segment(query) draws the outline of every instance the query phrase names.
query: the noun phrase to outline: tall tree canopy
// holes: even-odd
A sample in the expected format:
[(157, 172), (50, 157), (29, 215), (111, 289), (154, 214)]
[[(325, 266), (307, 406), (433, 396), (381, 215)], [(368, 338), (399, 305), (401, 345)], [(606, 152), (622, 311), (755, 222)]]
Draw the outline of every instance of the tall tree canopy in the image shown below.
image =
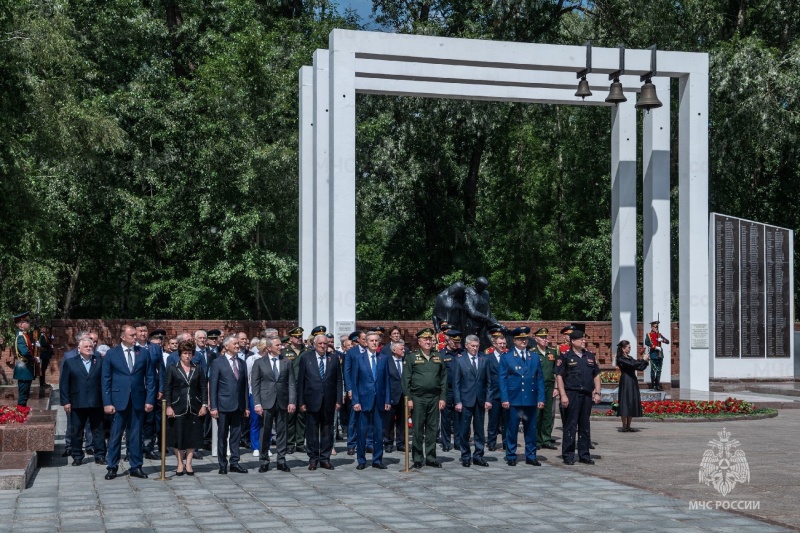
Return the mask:
[[(357, 16), (325, 0), (243, 0), (235, 2), (192, 0), (0, 0), (0, 308), (7, 313), (41, 303), (43, 314), (53, 317), (110, 317), (294, 319), (297, 315), (298, 147), (298, 71), (336, 27), (359, 28)], [(484, 275), (490, 278), (494, 312), (501, 319), (608, 319), (610, 315), (610, 113), (604, 108), (433, 100), (359, 95), (357, 110), (357, 239), (356, 252), (359, 318), (410, 319), (428, 317), (435, 294), (454, 281)], [(796, 229), (800, 226), (800, 154), (798, 108), (800, 3), (793, 0), (654, 0), (644, 3), (631, 0), (373, 0), (375, 21), (383, 31), (528, 42), (613, 45), (708, 52), (711, 58), (710, 185), (712, 210)], [(677, 199), (677, 166), (673, 166), (673, 197)], [(677, 219), (674, 215), (674, 251), (677, 255)]]

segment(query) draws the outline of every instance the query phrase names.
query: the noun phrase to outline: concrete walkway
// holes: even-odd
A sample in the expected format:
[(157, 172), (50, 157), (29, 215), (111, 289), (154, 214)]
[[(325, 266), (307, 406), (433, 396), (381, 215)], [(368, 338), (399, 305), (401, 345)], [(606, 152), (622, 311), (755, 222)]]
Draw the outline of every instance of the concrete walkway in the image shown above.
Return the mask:
[[(678, 424), (650, 422), (639, 424), (639, 433), (618, 433), (614, 422), (595, 422), (592, 427), (592, 439), (599, 442), (597, 465), (563, 466), (556, 457), (558, 452), (546, 450), (544, 467), (506, 466), (499, 451), (486, 454), (491, 467), (462, 468), (454, 452), (440, 454), (444, 469), (423, 468), (420, 472), (401, 473), (399, 453), (386, 455), (387, 470), (355, 470), (354, 458), (345, 454), (342, 446), (333, 462), (336, 471), (307, 471), (304, 456), (297, 454), (289, 462), (293, 472), (256, 473), (258, 462), (249, 454), (243, 456), (250, 474), (217, 475), (215, 460), (207, 456), (195, 464), (197, 476), (174, 478), (165, 482), (123, 478), (104, 481), (105, 468), (90, 463), (74, 468), (58, 453), (47, 455), (28, 490), (0, 492), (0, 531), (230, 531), (329, 531), (422, 530), (631, 531), (781, 531), (785, 529), (753, 518), (765, 518), (792, 526), (800, 526), (800, 512), (795, 508), (800, 479), (794, 451), (800, 430), (800, 411), (783, 411), (778, 418), (752, 422)], [(698, 471), (703, 452), (724, 426), (739, 440), (750, 464), (751, 483), (739, 485), (724, 499), (711, 487), (698, 484)], [(760, 500), (760, 509), (751, 517), (718, 510), (691, 509), (691, 500)], [(146, 461), (145, 470), (155, 479), (158, 463)], [(169, 470), (174, 470), (174, 457), (168, 459)], [(63, 411), (58, 415), (63, 432)]]

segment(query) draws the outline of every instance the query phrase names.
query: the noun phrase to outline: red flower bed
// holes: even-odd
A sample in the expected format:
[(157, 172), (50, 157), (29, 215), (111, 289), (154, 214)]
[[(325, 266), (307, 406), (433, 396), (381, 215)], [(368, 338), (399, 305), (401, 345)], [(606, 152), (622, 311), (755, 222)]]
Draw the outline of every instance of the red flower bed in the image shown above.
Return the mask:
[(24, 423), (31, 411), (31, 407), (0, 405), (0, 424)]
[[(729, 397), (724, 401), (674, 401), (670, 400), (642, 402), (643, 416), (650, 416), (675, 415), (696, 416), (721, 415), (728, 414), (751, 414), (756, 410), (756, 406), (746, 401)], [(616, 409), (611, 408), (606, 412), (606, 416), (616, 416)]]

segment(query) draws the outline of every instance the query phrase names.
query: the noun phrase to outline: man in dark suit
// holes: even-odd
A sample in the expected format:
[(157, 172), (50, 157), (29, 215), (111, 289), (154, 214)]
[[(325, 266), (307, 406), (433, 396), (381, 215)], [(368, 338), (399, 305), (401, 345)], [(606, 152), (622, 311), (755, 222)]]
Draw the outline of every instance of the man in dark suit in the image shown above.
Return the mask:
[[(79, 356), (78, 346), (83, 338), (89, 338), (89, 331), (80, 331), (75, 335), (76, 347), (65, 352), (62, 357), (60, 363), (60, 373), (63, 373), (63, 369), (65, 364), (68, 360)], [(71, 425), (72, 421), (70, 416), (67, 416), (67, 423), (65, 433), (65, 450), (62, 455), (62, 457), (69, 457), (72, 453), (71, 449), (72, 447), (71, 441), (72, 429)], [(88, 427), (84, 435), (84, 443), (87, 450), (92, 449), (92, 435)], [(93, 344), (93, 351), (94, 349), (94, 342)]]
[[(161, 413), (161, 409), (154, 409), (146, 414), (143, 425), (144, 453), (145, 458), (153, 460), (160, 460), (157, 443), (160, 439)], [(148, 326), (145, 322), (137, 321), (133, 325), (136, 331), (136, 346), (141, 352), (149, 355), (151, 368), (155, 375), (158, 383), (160, 383), (160, 374), (162, 358), (162, 350), (161, 346), (150, 342)], [(157, 400), (161, 398), (162, 389), (157, 390)]]
[[(194, 334), (194, 339), (196, 347), (194, 356), (191, 362), (200, 367), (207, 380), (210, 378), (210, 370), (211, 364), (218, 354), (207, 345), (211, 338), (211, 332), (207, 332), (203, 330), (197, 330)], [(204, 448), (211, 450), (212, 429), (211, 414), (207, 412), (203, 417), (203, 424), (204, 428), (203, 433)], [(195, 450), (195, 457), (198, 457), (199, 451)], [(218, 330), (212, 330), (219, 336)]]
[(141, 468), (143, 463), (143, 442), (142, 429), (145, 413), (152, 411), (156, 398), (156, 383), (149, 352), (135, 349), (135, 328), (127, 325), (122, 327), (121, 344), (109, 350), (106, 354), (102, 368), (102, 394), (105, 413), (113, 416), (108, 448), (106, 480), (114, 479), (117, 475), (123, 433), (127, 431), (129, 452), (129, 475), (133, 477), (148, 478)]
[(287, 415), (296, 411), (296, 383), (291, 361), (281, 355), (283, 350), (280, 338), (276, 335), (268, 338), (266, 352), (253, 365), (251, 377), (254, 410), (262, 419), (261, 438), (259, 447), (262, 464), (259, 468), (259, 472), (265, 472), (269, 470), (270, 461), (268, 452), (270, 444), (272, 430), (274, 426), (276, 433), (277, 469), (286, 472), (291, 471), (285, 460), (287, 451), (288, 434)]
[(367, 352), (352, 363), (351, 368), (353, 409), (358, 419), (357, 460), (358, 464), (357, 469), (362, 471), (366, 466), (366, 437), (370, 429), (373, 435), (372, 468), (387, 469), (382, 463), (383, 451), (383, 414), (390, 409), (389, 382), (389, 376), (387, 366), (387, 357), (378, 354), (380, 335), (376, 332), (369, 332), (366, 337), (367, 345)]
[(536, 441), (537, 437), (536, 418), (537, 410), (544, 408), (545, 385), (539, 357), (527, 350), (528, 336), (531, 328), (519, 327), (512, 331), (515, 347), (501, 356), (499, 368), (499, 384), (503, 409), (509, 410), (509, 418), (506, 433), (506, 460), (509, 466), (517, 466), (517, 445), (519, 425), (522, 421), (524, 434), (526, 465), (542, 466), (536, 455)]
[(72, 447), (73, 466), (81, 466), (84, 456), (82, 447), (84, 428), (88, 422), (92, 431), (95, 463), (105, 465), (106, 448), (103, 432), (103, 423), (104, 419), (102, 391), (102, 372), (103, 358), (95, 356), (93, 342), (88, 336), (84, 336), (78, 345), (79, 356), (65, 361), (61, 372), (59, 384), (61, 404), (71, 422), (70, 427), (73, 433), (71, 437)]
[(489, 451), (495, 451), (497, 447), (497, 438), (500, 438), (502, 449), (506, 449), (505, 438), (505, 430), (508, 420), (508, 410), (502, 408), (498, 377), (500, 357), (507, 351), (507, 342), (501, 327), (497, 327), (490, 331), (492, 339), (492, 347), (486, 350), (485, 355), (490, 386), (487, 400), (493, 405), (488, 414), (487, 445)]
[[(484, 428), (485, 410), (493, 408), (491, 402), (487, 401), (489, 390), (489, 383), (486, 358), (479, 355), (480, 339), (475, 335), (468, 335), (465, 340), (466, 354), (456, 360), (453, 368), (454, 384), (453, 388), (456, 413), (460, 413), (460, 427), (455, 429), (461, 433), (460, 443), (461, 459), (462, 466), (469, 467), (471, 463), (485, 467), (490, 465), (484, 460), (485, 433)], [(470, 458), (469, 436), (471, 428), (474, 433), (474, 452)]]
[(313, 341), (314, 350), (303, 353), (299, 367), (297, 385), (298, 402), (301, 411), (306, 413), (306, 434), (307, 452), (309, 456), (309, 470), (316, 470), (318, 465), (329, 470), (335, 469), (329, 461), (333, 444), (333, 427), (335, 411), (341, 406), (343, 385), (342, 371), (337, 358), (327, 355), (327, 337), (323, 334), (317, 334)]
[(391, 453), (395, 448), (395, 441), (397, 451), (405, 452), (405, 426), (407, 422), (405, 416), (405, 397), (402, 390), (402, 369), (406, 348), (403, 339), (390, 341), (390, 357), (386, 359), (389, 378), (389, 400), (390, 408), (384, 415), (383, 434), (384, 452)]
[[(352, 395), (352, 365), (366, 350), (366, 333), (362, 331), (355, 331), (350, 334), (349, 339), (352, 343), (350, 348), (345, 354), (345, 363), (343, 377), (345, 384), (346, 395), (349, 400), (347, 403), (348, 413), (347, 444), (347, 455), (354, 455), (356, 452), (358, 431), (356, 414), (353, 410)], [(367, 445), (368, 448), (372, 448), (373, 444), (368, 438)]]
[[(247, 470), (239, 465), (240, 458), (239, 445), (241, 438), (242, 422), (243, 416), (249, 416), (248, 401), (247, 371), (245, 362), (237, 357), (238, 343), (235, 335), (228, 335), (223, 342), (223, 355), (215, 359), (211, 364), (209, 405), (211, 410), (211, 416), (219, 419), (217, 440), (218, 450), (219, 474), (227, 474), (229, 469), (233, 472), (246, 474)], [(230, 445), (230, 469), (227, 456), (228, 445)]]

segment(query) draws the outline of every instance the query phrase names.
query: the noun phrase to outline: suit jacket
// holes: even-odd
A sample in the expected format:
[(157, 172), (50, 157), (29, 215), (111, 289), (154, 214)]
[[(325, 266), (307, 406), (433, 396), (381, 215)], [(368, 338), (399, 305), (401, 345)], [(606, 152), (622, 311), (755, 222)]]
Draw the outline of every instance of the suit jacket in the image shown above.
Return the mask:
[(166, 363), (164, 363), (163, 353), (162, 351), (162, 356), (159, 362), (159, 384), (160, 388), (159, 390), (163, 391), (166, 386), (166, 371), (169, 367), (177, 365), (180, 361), (180, 355), (178, 351), (174, 351), (169, 354), (167, 358)]
[[(387, 357), (387, 366), (389, 378), (389, 388), (390, 404), (394, 405), (400, 402), (403, 393), (401, 375), (398, 371), (394, 356)], [(405, 360), (400, 359), (401, 368)]]
[(102, 374), (103, 358), (92, 355), (92, 363), (88, 374), (81, 357), (72, 357), (64, 362), (59, 381), (60, 397), (61, 406), (70, 404), (72, 408), (103, 408), (102, 385)]
[(488, 401), (500, 401), (501, 397), (499, 385), (499, 362), (496, 357), (494, 352), (490, 353), (485, 353), (484, 356), (486, 359), (489, 384), (489, 392)]
[(469, 354), (465, 354), (455, 360), (453, 369), (454, 379), (453, 389), (454, 393), (454, 401), (456, 404), (460, 403), (464, 406), (472, 407), (479, 403), (481, 409), (489, 396), (489, 391), (488, 362), (487, 358), (480, 354), (477, 355), (477, 372), (473, 366)]
[(203, 358), (200, 351), (196, 349), (191, 362), (200, 367), (201, 371), (208, 377), (209, 376), (210, 368), (211, 364), (216, 357), (216, 356), (209, 347), (205, 347), (205, 358)]
[(163, 380), (161, 375), (163, 370), (163, 359), (162, 354), (163, 354), (161, 346), (149, 342), (143, 347), (138, 347), (142, 350), (146, 350), (150, 358), (150, 366), (154, 374), (156, 380), (156, 384), (158, 387), (157, 392), (163, 392), (163, 385), (162, 387)]
[(373, 375), (369, 353), (367, 352), (355, 358), (351, 366), (353, 381), (353, 388), (352, 405), (360, 404), (363, 411), (371, 411), (375, 408), (383, 412), (385, 404), (390, 404), (389, 383), (389, 377), (386, 357), (378, 354), (375, 355), (376, 373), (375, 379)]
[(163, 392), (167, 406), (171, 406), (176, 416), (190, 414), (197, 415), (201, 407), (207, 403), (207, 381), (205, 375), (199, 366), (192, 364), (188, 377), (179, 365), (170, 366), (166, 370), (166, 386)]
[(347, 351), (345, 357), (345, 364), (343, 376), (346, 391), (352, 391), (353, 376), (352, 378), (353, 362), (361, 355), (366, 353), (366, 349), (362, 348), (360, 345), (356, 344)]
[(134, 359), (133, 371), (129, 370), (126, 356), (121, 345), (117, 345), (106, 353), (102, 367), (102, 385), (103, 405), (113, 405), (118, 412), (126, 409), (130, 403), (135, 410), (143, 410), (146, 403), (154, 406), (156, 398), (156, 389), (155, 374), (152, 369), (150, 356), (148, 351), (133, 349)]
[(227, 356), (223, 355), (214, 360), (211, 366), (209, 406), (211, 410), (217, 410), (225, 412), (245, 411), (248, 407), (248, 396), (247, 371), (245, 362), (234, 355), (233, 359), (238, 366), (239, 379), (237, 380)]
[(499, 364), (499, 386), (501, 393), (501, 402), (508, 402), (513, 406), (534, 406), (545, 401), (545, 388), (543, 374), (539, 358), (536, 353), (528, 352), (525, 363), (517, 354), (517, 350), (513, 348), (501, 356)]
[(60, 362), (60, 371), (63, 371), (63, 368), (67, 360), (78, 356), (78, 351), (77, 347), (72, 349), (65, 352), (64, 353)]
[(271, 356), (260, 357), (253, 365), (251, 376), (253, 400), (254, 405), (260, 405), (264, 410), (271, 409), (277, 404), (278, 408), (282, 410), (287, 410), (289, 404), (297, 404), (296, 382), (291, 361), (280, 355), (277, 363), (279, 374), (277, 381), (274, 376), (271, 363)]
[(302, 355), (298, 370), (297, 389), (297, 401), (299, 406), (305, 405), (308, 411), (315, 412), (322, 410), (334, 412), (336, 404), (342, 403), (343, 377), (338, 358), (326, 354), (326, 365), (324, 379), (321, 379), (319, 375), (316, 351), (308, 351)]

